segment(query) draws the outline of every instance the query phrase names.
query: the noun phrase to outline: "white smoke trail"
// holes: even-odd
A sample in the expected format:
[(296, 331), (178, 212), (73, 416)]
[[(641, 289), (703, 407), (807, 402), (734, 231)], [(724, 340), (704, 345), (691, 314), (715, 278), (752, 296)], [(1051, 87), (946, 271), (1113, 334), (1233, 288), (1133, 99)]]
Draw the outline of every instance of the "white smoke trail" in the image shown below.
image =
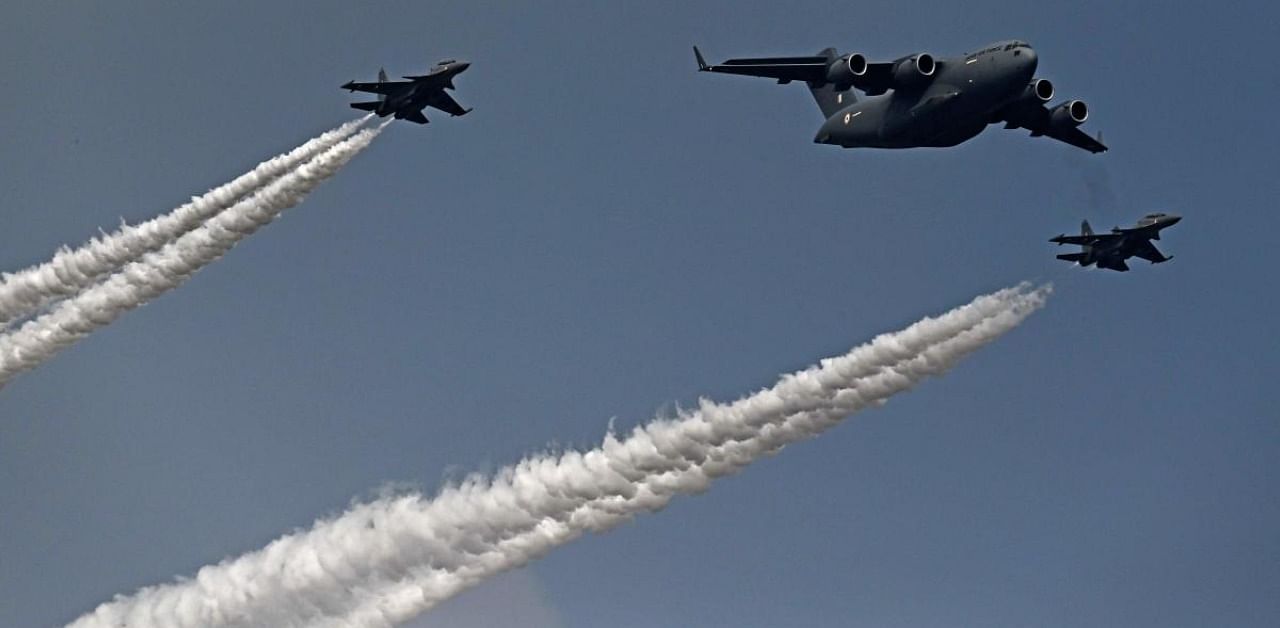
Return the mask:
[(74, 295), (131, 262), (194, 229), (211, 217), (257, 191), (275, 179), (309, 161), (348, 137), (371, 118), (371, 114), (330, 130), (288, 152), (263, 162), (247, 173), (198, 197), (166, 214), (136, 225), (124, 225), (113, 233), (96, 238), (74, 249), (63, 247), (47, 262), (19, 271), (0, 275), (0, 327), (35, 312), (57, 299)]
[(58, 304), (49, 312), (24, 324), (15, 331), (0, 337), (0, 387), (18, 373), (32, 368), (49, 359), (60, 350), (99, 328), (111, 323), (123, 314), (180, 285), (192, 274), (219, 258), (238, 242), (270, 222), (285, 210), (299, 203), (315, 188), (371, 143), (387, 124), (373, 129), (365, 129), (343, 140), (209, 219), (202, 225), (135, 262), (130, 263), (106, 280)]
[(1013, 328), (1043, 304), (1050, 290), (1022, 286), (979, 298), (940, 317), (924, 320), (900, 332), (884, 335), (846, 354), (784, 378), (775, 386), (727, 405), (702, 400), (696, 410), (638, 427), (624, 440), (609, 434), (596, 450), (531, 457), (488, 478), (473, 477), (428, 499), (418, 494), (390, 497), (355, 506), (334, 519), (317, 522), (310, 530), (286, 535), (261, 550), (201, 569), (193, 580), (147, 588), (105, 604), (71, 624), (78, 628), (114, 626), (390, 626), (404, 621), (493, 574), (519, 566), (588, 531), (604, 531), (638, 514), (661, 509), (674, 495), (701, 492), (713, 481), (793, 442), (812, 437), (860, 409), (880, 404), (929, 376), (941, 374), (959, 359)]

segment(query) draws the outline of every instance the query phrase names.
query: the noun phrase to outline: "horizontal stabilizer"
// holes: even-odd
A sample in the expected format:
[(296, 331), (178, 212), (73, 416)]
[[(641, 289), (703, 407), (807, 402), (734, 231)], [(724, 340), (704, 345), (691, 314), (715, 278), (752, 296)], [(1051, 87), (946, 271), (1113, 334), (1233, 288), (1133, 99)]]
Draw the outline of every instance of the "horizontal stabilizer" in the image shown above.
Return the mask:
[(381, 103), (380, 101), (372, 101), (368, 102), (351, 103), (350, 107), (357, 109), (371, 112), (376, 111)]
[(1066, 261), (1073, 262), (1082, 263), (1086, 256), (1084, 253), (1071, 253), (1069, 254), (1060, 254), (1056, 256), (1058, 259)]
[(396, 119), (402, 119), (417, 123), (418, 124), (428, 124), (429, 121), (421, 111), (400, 111), (395, 114)]

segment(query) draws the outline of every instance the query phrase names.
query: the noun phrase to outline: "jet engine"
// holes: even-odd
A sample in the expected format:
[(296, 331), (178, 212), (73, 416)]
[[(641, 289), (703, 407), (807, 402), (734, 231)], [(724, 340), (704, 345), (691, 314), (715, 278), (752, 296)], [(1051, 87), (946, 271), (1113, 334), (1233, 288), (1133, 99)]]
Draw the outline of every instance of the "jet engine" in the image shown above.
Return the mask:
[(929, 53), (921, 53), (900, 61), (893, 71), (893, 82), (896, 89), (908, 88), (922, 85), (928, 82), (936, 74), (937, 65), (935, 59)]
[(846, 89), (856, 83), (858, 79), (866, 74), (868, 67), (868, 62), (864, 54), (852, 53), (836, 60), (827, 68), (827, 80), (836, 85), (838, 89)]
[(1037, 101), (1042, 102), (1048, 102), (1054, 97), (1055, 91), (1054, 85), (1048, 79), (1034, 79), (1027, 87), (1022, 97), (1023, 100), (1031, 102)]
[(1083, 100), (1072, 100), (1054, 107), (1050, 112), (1050, 124), (1055, 127), (1060, 128), (1072, 128), (1078, 126), (1087, 120), (1088, 116), (1088, 106)]

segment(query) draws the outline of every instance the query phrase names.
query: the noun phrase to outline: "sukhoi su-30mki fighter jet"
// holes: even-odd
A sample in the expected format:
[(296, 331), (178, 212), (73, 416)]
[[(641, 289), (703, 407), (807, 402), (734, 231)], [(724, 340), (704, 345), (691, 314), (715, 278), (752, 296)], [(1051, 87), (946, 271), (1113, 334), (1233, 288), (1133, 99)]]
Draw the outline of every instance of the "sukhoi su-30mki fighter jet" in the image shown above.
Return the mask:
[(1095, 234), (1087, 221), (1083, 221), (1080, 235), (1059, 235), (1049, 240), (1058, 244), (1073, 244), (1082, 246), (1082, 252), (1057, 255), (1057, 258), (1087, 267), (1094, 264), (1101, 268), (1124, 272), (1130, 270), (1125, 261), (1131, 257), (1138, 257), (1154, 264), (1165, 262), (1173, 258), (1164, 256), (1150, 241), (1160, 239), (1160, 231), (1179, 222), (1180, 216), (1162, 213), (1154, 213), (1146, 215), (1132, 228), (1114, 227), (1110, 233)]
[[(1044, 78), (1034, 78), (1038, 61), (1036, 53), (1027, 42), (1013, 40), (993, 44), (954, 58), (937, 58), (923, 51), (886, 62), (871, 62), (862, 53), (839, 54), (830, 47), (813, 56), (730, 59), (719, 65), (708, 65), (698, 49), (694, 49), (700, 71), (773, 78), (782, 83), (805, 81), (826, 118), (813, 141), (845, 147), (902, 148), (955, 146), (977, 135), (990, 124), (1004, 123), (1005, 128), (1027, 128), (1033, 136), (1047, 136), (1097, 154), (1108, 148), (1078, 128), (1089, 116), (1089, 108), (1083, 100), (1068, 100), (1050, 108), (1046, 105), (1055, 95), (1054, 85)], [(855, 90), (865, 93), (859, 98)]]
[(429, 123), (423, 112), (424, 108), (429, 106), (456, 116), (464, 115), (472, 110), (465, 109), (444, 90), (454, 88), (453, 78), (469, 68), (469, 63), (452, 59), (445, 59), (433, 66), (426, 75), (402, 77), (408, 81), (388, 81), (385, 70), (380, 70), (377, 83), (361, 83), (352, 81), (341, 86), (345, 89), (378, 94), (378, 99), (374, 101), (351, 103), (352, 108), (373, 112), (381, 117), (391, 116), (421, 124)]

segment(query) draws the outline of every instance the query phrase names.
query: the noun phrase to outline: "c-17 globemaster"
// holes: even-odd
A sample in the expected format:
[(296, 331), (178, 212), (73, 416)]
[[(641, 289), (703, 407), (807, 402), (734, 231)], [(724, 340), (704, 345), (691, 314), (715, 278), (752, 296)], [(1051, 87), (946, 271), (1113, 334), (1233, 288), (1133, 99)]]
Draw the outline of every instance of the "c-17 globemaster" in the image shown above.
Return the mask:
[(1179, 222), (1180, 216), (1162, 213), (1153, 213), (1145, 216), (1132, 228), (1113, 228), (1110, 233), (1094, 234), (1087, 220), (1083, 222), (1081, 235), (1070, 236), (1063, 234), (1049, 240), (1058, 244), (1075, 244), (1083, 247), (1082, 252), (1056, 255), (1058, 259), (1077, 263), (1082, 266), (1096, 265), (1101, 268), (1124, 272), (1129, 270), (1126, 260), (1131, 257), (1138, 257), (1154, 264), (1165, 262), (1173, 258), (1164, 256), (1150, 241), (1160, 239), (1160, 231)]
[(445, 90), (454, 89), (453, 78), (469, 68), (469, 63), (452, 59), (445, 59), (433, 66), (426, 75), (404, 76), (408, 81), (388, 81), (385, 69), (379, 70), (377, 83), (362, 83), (351, 81), (341, 86), (345, 89), (378, 94), (378, 99), (374, 101), (351, 103), (352, 108), (373, 112), (381, 117), (391, 116), (421, 124), (429, 123), (422, 109), (429, 106), (456, 116), (464, 115), (472, 110), (462, 108)]
[[(1038, 56), (1027, 42), (1012, 40), (993, 44), (954, 58), (937, 58), (927, 53), (911, 54), (889, 62), (874, 63), (861, 53), (838, 54), (830, 47), (813, 56), (730, 59), (719, 65), (708, 65), (696, 45), (694, 49), (700, 71), (774, 78), (781, 84), (797, 81), (806, 82), (826, 119), (813, 140), (817, 143), (853, 147), (898, 148), (955, 146), (979, 134), (987, 125), (1002, 122), (1006, 128), (1026, 128), (1035, 136), (1047, 136), (1098, 154), (1108, 149), (1097, 139), (1076, 128), (1088, 118), (1089, 108), (1083, 100), (1070, 100), (1047, 108), (1056, 91), (1051, 81), (1034, 78)], [(855, 89), (867, 95), (858, 99)]]

